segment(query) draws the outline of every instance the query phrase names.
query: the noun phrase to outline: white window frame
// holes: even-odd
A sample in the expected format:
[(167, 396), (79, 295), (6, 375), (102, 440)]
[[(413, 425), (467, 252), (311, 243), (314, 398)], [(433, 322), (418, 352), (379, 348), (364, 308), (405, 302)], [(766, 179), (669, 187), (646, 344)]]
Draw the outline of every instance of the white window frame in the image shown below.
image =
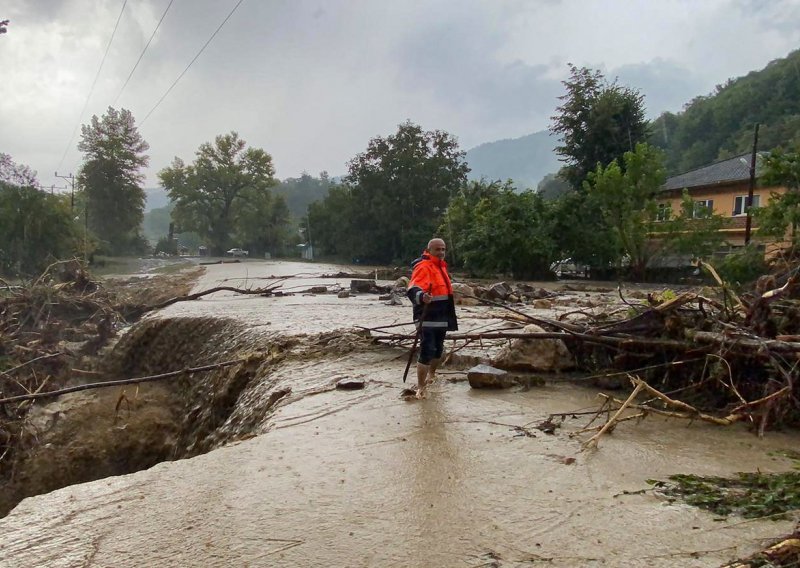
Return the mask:
[(668, 221), (671, 216), (671, 204), (667, 203), (659, 203), (656, 216), (656, 221)]
[[(732, 216), (745, 216), (747, 213), (746, 209), (747, 195), (741, 195), (734, 198), (734, 203)], [(760, 205), (760, 195), (754, 193), (751, 208), (752, 209), (758, 208)]]
[(707, 211), (712, 215), (714, 211), (713, 206), (713, 199), (705, 199), (703, 200), (698, 200), (694, 201), (693, 214), (693, 218), (701, 218), (705, 216), (700, 214), (701, 210), (703, 211)]

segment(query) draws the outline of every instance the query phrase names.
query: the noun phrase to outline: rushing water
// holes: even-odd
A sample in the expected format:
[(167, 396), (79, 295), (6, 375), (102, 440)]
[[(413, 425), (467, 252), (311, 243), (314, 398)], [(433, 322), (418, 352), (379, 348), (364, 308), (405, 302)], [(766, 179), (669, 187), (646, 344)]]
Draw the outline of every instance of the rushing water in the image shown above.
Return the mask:
[[(399, 398), (405, 353), (388, 347), (352, 348), (343, 329), (356, 324), (370, 326), (409, 321), (410, 308), (386, 305), (372, 296), (300, 295), (276, 298), (219, 293), (198, 301), (176, 304), (158, 316), (162, 318), (215, 317), (233, 320), (245, 333), (235, 341), (264, 349), (278, 338), (333, 331), (323, 349), (303, 351), (270, 368), (260, 369), (240, 394), (221, 431), (238, 429), (234, 442), (190, 459), (162, 463), (145, 471), (72, 486), (25, 500), (0, 523), (0, 565), (5, 567), (276, 566), (609, 566), (632, 567), (714, 566), (759, 548), (766, 539), (789, 531), (789, 522), (721, 520), (690, 506), (669, 503), (646, 489), (646, 480), (683, 472), (724, 475), (746, 470), (785, 470), (791, 465), (771, 452), (796, 446), (796, 436), (771, 432), (763, 441), (744, 431), (655, 419), (621, 425), (593, 451), (580, 452), (580, 441), (567, 435), (586, 421), (572, 419), (552, 435), (523, 436), (514, 426), (535, 425), (550, 414), (597, 407), (593, 390), (557, 382), (523, 391), (474, 391), (464, 382), (438, 381), (427, 400), (409, 403)], [(336, 272), (342, 267), (275, 262), (210, 265), (197, 290), (221, 284), (258, 287), (271, 281), (258, 279), (268, 275)], [(340, 378), (362, 378), (368, 383), (363, 391), (339, 391), (330, 387)], [(474, 308), (460, 311), (465, 328), (485, 326), (485, 314)], [(261, 401), (278, 390), (291, 393), (268, 413)], [(284, 285), (332, 284), (307, 275), (302, 283), (292, 280)], [(229, 347), (222, 342), (214, 347), (222, 356)], [(243, 423), (255, 437), (244, 439)]]

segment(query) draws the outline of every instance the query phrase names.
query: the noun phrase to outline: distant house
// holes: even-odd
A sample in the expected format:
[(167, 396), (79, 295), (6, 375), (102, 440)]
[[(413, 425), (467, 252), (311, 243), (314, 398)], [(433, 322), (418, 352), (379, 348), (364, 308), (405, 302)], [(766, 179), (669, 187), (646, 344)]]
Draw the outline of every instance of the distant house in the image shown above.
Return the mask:
[[(674, 212), (680, 211), (683, 189), (687, 190), (694, 203), (696, 215), (708, 207), (715, 213), (729, 218), (729, 222), (723, 230), (731, 251), (744, 246), (747, 215), (746, 205), (750, 181), (750, 168), (751, 154), (747, 153), (714, 163), (668, 178), (660, 195), (658, 218), (665, 219), (670, 210)], [(760, 187), (756, 186), (753, 193), (753, 208), (765, 205), (770, 199), (772, 193), (784, 194), (787, 188), (779, 187)], [(764, 246), (767, 252), (771, 252), (769, 240), (759, 238), (757, 222), (753, 217), (751, 224), (751, 242)], [(760, 169), (757, 159), (755, 175), (758, 177)]]

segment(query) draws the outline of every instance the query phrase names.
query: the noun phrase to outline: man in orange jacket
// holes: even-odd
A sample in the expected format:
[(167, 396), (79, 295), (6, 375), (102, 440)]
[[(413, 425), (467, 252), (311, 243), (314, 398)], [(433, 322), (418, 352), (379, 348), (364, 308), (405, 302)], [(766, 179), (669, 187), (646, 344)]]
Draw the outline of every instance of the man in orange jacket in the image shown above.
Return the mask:
[(417, 364), (418, 398), (425, 398), (426, 386), (434, 381), (436, 369), (441, 360), (446, 332), (458, 329), (451, 281), (447, 269), (447, 265), (444, 259), (446, 252), (446, 245), (443, 239), (435, 238), (430, 240), (426, 249), (420, 257), (412, 262), (413, 272), (408, 286), (407, 295), (412, 302), (414, 321), (420, 333), (420, 351)]

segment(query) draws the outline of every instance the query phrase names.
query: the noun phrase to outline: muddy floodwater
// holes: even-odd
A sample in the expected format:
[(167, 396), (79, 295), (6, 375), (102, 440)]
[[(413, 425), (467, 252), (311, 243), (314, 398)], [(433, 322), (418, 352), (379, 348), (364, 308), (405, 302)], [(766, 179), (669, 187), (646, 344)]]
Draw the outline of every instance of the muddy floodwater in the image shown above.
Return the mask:
[[(534, 429), (530, 437), (513, 427), (537, 424), (553, 413), (597, 408), (596, 389), (555, 380), (534, 388), (497, 391), (471, 390), (460, 368), (446, 369), (426, 400), (410, 402), (399, 399), (407, 352), (386, 346), (353, 346), (347, 328), (409, 322), (410, 307), (388, 305), (370, 293), (344, 299), (331, 294), (260, 297), (221, 292), (194, 302), (179, 303), (149, 318), (171, 321), (216, 318), (227, 321), (235, 331), (206, 342), (202, 349), (224, 361), (228, 349), (268, 351), (273, 344), (294, 337), (293, 355), (253, 374), (226, 405), (224, 414), (204, 436), (210, 451), (187, 459), (165, 461), (143, 471), (71, 486), (22, 501), (0, 524), (0, 567), (106, 567), (411, 566), (415, 567), (542, 566), (697, 567), (716, 566), (759, 549), (769, 539), (791, 531), (790, 521), (746, 521), (735, 516), (724, 520), (687, 505), (670, 502), (648, 490), (647, 479), (664, 479), (675, 472), (725, 476), (740, 471), (785, 471), (793, 465), (775, 452), (796, 447), (796, 435), (772, 432), (762, 440), (743, 430), (649, 418), (641, 424), (624, 423), (600, 441), (599, 449), (581, 453), (581, 441), (568, 436), (587, 421), (569, 420), (551, 436)], [(221, 285), (255, 287), (269, 284), (266, 276), (305, 273), (284, 283), (284, 288), (334, 284), (313, 276), (340, 271), (343, 267), (293, 263), (252, 261), (208, 266), (195, 290)], [(492, 314), (481, 307), (459, 308), (461, 329), (485, 327)], [(365, 389), (345, 392), (333, 387), (342, 378), (364, 379)], [(179, 369), (194, 355), (180, 352), (180, 341), (172, 347)]]

